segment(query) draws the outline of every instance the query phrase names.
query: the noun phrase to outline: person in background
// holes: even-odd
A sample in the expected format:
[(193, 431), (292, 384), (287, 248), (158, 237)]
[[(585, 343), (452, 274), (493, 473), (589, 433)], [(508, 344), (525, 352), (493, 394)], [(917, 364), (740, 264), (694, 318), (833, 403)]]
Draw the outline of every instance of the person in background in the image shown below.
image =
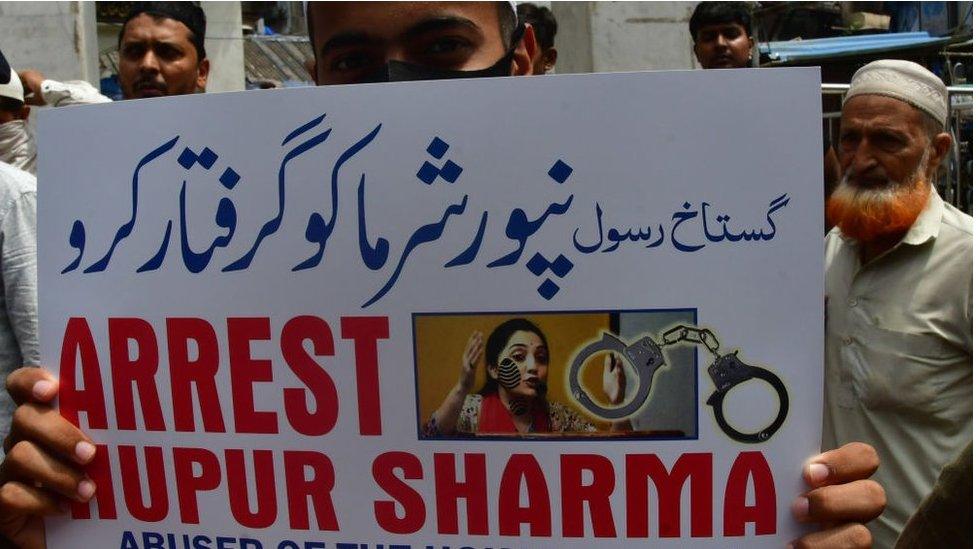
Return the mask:
[[(499, 76), (519, 76), (532, 74), (531, 60), (537, 46), (532, 28), (519, 28), (513, 2), (309, 2), (307, 9), (309, 32), (315, 58), (313, 77), (318, 85)], [(14, 435), (4, 439), (8, 453), (0, 468), (0, 536), (6, 536), (17, 548), (36, 549), (45, 547), (43, 516), (62, 513), (59, 503), (66, 499), (88, 501), (97, 489), (84, 472), (84, 466), (92, 461), (97, 450), (88, 436), (66, 420), (50, 405), (58, 390), (57, 378), (39, 368), (20, 368), (7, 378), (7, 390), (19, 405)], [(876, 517), (884, 507), (884, 490), (868, 478), (879, 467), (876, 453), (866, 444), (852, 443), (813, 457), (802, 468), (802, 476), (810, 489), (793, 508), (800, 520), (825, 525), (820, 531), (808, 534), (795, 542), (797, 547), (871, 547), (871, 537), (863, 523)]]
[[(36, 180), (32, 175), (0, 160), (0, 374), (5, 376), (23, 365), (34, 366), (39, 364), (37, 329), (36, 252)], [(16, 74), (0, 51), (0, 107), (0, 137), (4, 127), (11, 123), (10, 112), (16, 110), (16, 91), (19, 87)], [(10, 425), (15, 403), (7, 394), (0, 394), (0, 430), (6, 432)], [(0, 156), (7, 157), (5, 149), (0, 149)], [(21, 101), (20, 109), (26, 110)]]
[(841, 113), (839, 149), (843, 177), (828, 201), (827, 214), (834, 227), (826, 238), (826, 352), (823, 445), (834, 446), (857, 440), (872, 444), (884, 464), (877, 477), (888, 493), (889, 508), (870, 527), (879, 546), (891, 547), (911, 514), (932, 489), (941, 468), (972, 440), (973, 370), (973, 219), (942, 200), (933, 185), (940, 164), (951, 148), (952, 136), (946, 132), (948, 89), (939, 78), (920, 65), (903, 60), (881, 60), (867, 64), (855, 73)]
[[(744, 2), (731, 2), (725, 1), (707, 2), (697, 4), (689, 23), (689, 28), (694, 45), (694, 51), (697, 59), (703, 69), (744, 68), (751, 67), (754, 45), (751, 29), (752, 19), (748, 5)], [(824, 198), (826, 202), (840, 178), (840, 169), (836, 153), (826, 134), (823, 138), (824, 158)], [(831, 225), (825, 220), (825, 233)]]
[[(135, 2), (130, 10), (119, 34), (119, 79), (125, 100), (202, 92), (205, 88), (210, 66), (204, 48), (206, 22), (204, 13), (199, 7), (188, 2)], [(36, 175), (36, 143), (29, 105), (59, 107), (81, 104), (105, 103), (111, 101), (85, 80), (59, 81), (48, 79), (38, 70), (28, 69), (13, 74), (9, 84), (0, 88), (0, 161), (5, 161)]]
[[(37, 152), (34, 119), (30, 117), (31, 105), (45, 104), (38, 100), (37, 92), (25, 86), (25, 80), (32, 85), (37, 71), (24, 71), (19, 74), (7, 64), (6, 69), (10, 73), (4, 77), (7, 81), (0, 85), (0, 160), (36, 176), (36, 160)], [(102, 96), (89, 83), (82, 81), (72, 81), (63, 83), (49, 82), (51, 87), (57, 86), (62, 90), (68, 90), (76, 97), (85, 99), (73, 103), (97, 103), (106, 102), (110, 100)], [(55, 106), (72, 103), (59, 98), (58, 102), (51, 100)]]
[(706, 1), (697, 5), (689, 22), (689, 29), (694, 46), (694, 52), (699, 63), (705, 69), (716, 69), (745, 68), (751, 66), (754, 43), (751, 30), (752, 20), (749, 8), (745, 2), (723, 1), (710, 2)]
[(36, 148), (32, 134), (26, 124), (31, 108), (24, 103), (24, 88), (17, 74), (10, 66), (0, 50), (0, 100), (0, 161), (33, 174), (35, 170), (36, 158)]
[[(119, 80), (124, 99), (135, 99), (205, 92), (210, 66), (204, 47), (206, 20), (203, 10), (192, 2), (135, 2), (126, 17), (118, 38), (119, 66)], [(30, 97), (28, 103), (36, 105), (63, 106), (106, 102), (111, 101), (86, 82), (80, 81), (60, 82), (48, 79), (37, 70), (25, 70), (19, 74)]]
[(537, 49), (532, 59), (533, 75), (547, 74), (553, 72), (557, 59), (557, 51), (554, 45), (554, 39), (558, 30), (558, 24), (550, 8), (529, 3), (522, 3), (517, 6), (518, 23), (532, 25), (537, 43)]

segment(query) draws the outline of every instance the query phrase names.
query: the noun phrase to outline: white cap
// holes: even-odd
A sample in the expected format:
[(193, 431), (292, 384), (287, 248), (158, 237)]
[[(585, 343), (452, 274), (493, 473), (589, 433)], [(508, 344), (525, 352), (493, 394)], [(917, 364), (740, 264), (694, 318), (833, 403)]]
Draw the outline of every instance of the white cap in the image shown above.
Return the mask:
[(0, 51), (0, 97), (5, 97), (13, 99), (23, 103), (24, 101), (24, 89), (22, 83), (15, 70), (9, 65)]
[(870, 63), (859, 69), (853, 76), (850, 89), (843, 103), (859, 95), (882, 95), (903, 101), (921, 110), (936, 120), (944, 127), (948, 116), (948, 91), (941, 79), (917, 63), (903, 60), (879, 60)]

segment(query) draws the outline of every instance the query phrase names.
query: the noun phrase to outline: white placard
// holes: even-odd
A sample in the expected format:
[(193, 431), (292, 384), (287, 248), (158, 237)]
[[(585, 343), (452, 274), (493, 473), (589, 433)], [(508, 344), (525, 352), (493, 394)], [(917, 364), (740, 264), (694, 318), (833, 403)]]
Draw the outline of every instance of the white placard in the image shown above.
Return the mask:
[[(100, 486), (91, 506), (76, 506), (74, 519), (49, 520), (48, 546), (203, 548), (490, 547), (646, 547), (779, 547), (802, 532), (790, 517), (789, 502), (802, 491), (800, 464), (820, 449), (823, 342), (822, 185), (819, 73), (815, 68), (558, 76), (346, 86), (189, 96), (52, 110), (40, 119), (40, 279), (42, 358), (62, 380), (61, 409), (102, 445), (91, 474)], [(500, 432), (510, 417), (498, 392), (466, 399), (483, 433), (447, 433), (427, 421), (458, 379), (467, 338), (520, 317), (539, 327), (517, 376), (539, 396), (527, 399), (533, 433)], [(600, 350), (617, 349), (626, 375), (625, 401), (616, 407), (603, 400)], [(609, 432), (613, 413), (628, 416), (627, 433)], [(481, 387), (486, 366), (481, 360), (471, 394)], [(458, 423), (473, 431), (471, 416)]]

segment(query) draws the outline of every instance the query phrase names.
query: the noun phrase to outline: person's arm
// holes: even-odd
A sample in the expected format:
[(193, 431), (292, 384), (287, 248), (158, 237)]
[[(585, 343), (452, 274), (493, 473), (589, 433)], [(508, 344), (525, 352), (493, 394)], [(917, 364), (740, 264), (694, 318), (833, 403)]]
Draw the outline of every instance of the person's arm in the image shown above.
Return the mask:
[(935, 486), (909, 520), (896, 542), (895, 549), (909, 549), (921, 547), (971, 547), (973, 543), (972, 526), (973, 445), (971, 441), (954, 461), (943, 467)]
[(791, 545), (794, 549), (829, 548), (869, 548), (873, 545), (871, 533), (864, 524), (882, 514), (886, 504), (886, 496), (882, 486), (869, 478), (877, 469), (880, 463), (876, 451), (869, 445), (854, 441), (838, 449), (827, 451), (809, 460), (803, 468), (803, 479), (811, 490), (794, 500), (790, 510), (800, 523), (815, 523), (820, 525), (820, 529), (793, 541)]
[(95, 493), (95, 484), (82, 472), (82, 466), (90, 462), (97, 450), (88, 437), (65, 419), (50, 404), (58, 392), (58, 384), (51, 374), (39, 368), (29, 367), (16, 370), (6, 378), (7, 391), (18, 405), (14, 415), (10, 433), (4, 440), (5, 457), (0, 466), (0, 541), (4, 538), (20, 549), (45, 549), (43, 517), (62, 513), (62, 506), (65, 500), (88, 501)]
[(474, 332), (469, 338), (461, 359), (461, 371), (458, 382), (450, 391), (440, 406), (433, 413), (429, 423), (430, 427), (438, 434), (452, 434), (456, 432), (458, 420), (466, 397), (472, 388), (477, 364), (483, 352), (482, 337), (481, 332)]
[(36, 216), (36, 191), (26, 191), (16, 198), (2, 215), (0, 226), (0, 274), (4, 289), (6, 312), (18, 345), (24, 365), (39, 365), (37, 329), (37, 309)]
[(101, 94), (94, 86), (83, 80), (75, 80), (62, 82), (48, 79), (40, 72), (35, 70), (25, 70), (17, 73), (25, 87), (25, 93), (31, 95), (27, 102), (32, 105), (60, 107), (83, 104), (93, 104), (111, 102), (111, 99)]

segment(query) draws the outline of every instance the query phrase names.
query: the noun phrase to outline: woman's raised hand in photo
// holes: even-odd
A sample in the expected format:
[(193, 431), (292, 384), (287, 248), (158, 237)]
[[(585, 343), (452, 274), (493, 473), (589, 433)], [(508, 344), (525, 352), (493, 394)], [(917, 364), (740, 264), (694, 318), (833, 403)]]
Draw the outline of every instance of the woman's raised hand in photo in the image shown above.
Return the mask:
[(461, 365), (461, 371), (459, 381), (459, 386), (465, 392), (469, 392), (473, 385), (478, 362), (484, 352), (483, 339), (483, 334), (479, 331), (474, 331), (469, 338), (467, 342), (462, 356)]

